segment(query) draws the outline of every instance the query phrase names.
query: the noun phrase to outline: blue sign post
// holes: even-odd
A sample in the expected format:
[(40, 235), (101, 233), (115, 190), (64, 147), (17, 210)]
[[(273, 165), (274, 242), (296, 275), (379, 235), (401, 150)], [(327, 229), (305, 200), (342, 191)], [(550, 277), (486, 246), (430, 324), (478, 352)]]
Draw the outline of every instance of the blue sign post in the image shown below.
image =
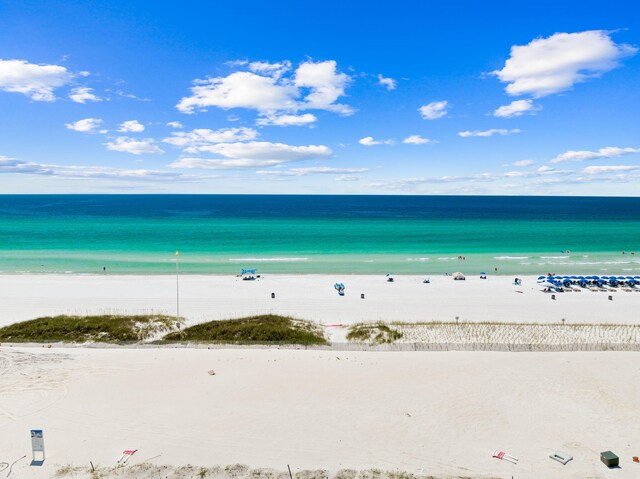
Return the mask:
[(37, 461), (36, 457), (36, 453), (41, 453), (42, 457), (40, 461), (44, 462), (45, 458), (45, 454), (43, 434), (43, 430), (31, 430), (32, 459), (33, 463)]

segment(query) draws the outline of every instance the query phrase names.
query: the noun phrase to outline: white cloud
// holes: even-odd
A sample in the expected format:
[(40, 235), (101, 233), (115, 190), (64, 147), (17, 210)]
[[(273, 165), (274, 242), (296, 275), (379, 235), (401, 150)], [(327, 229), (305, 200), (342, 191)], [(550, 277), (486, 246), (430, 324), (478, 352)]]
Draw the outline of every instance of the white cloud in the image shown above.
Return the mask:
[(235, 72), (226, 77), (219, 77), (201, 81), (191, 89), (192, 96), (182, 98), (176, 108), (183, 113), (192, 113), (196, 109), (205, 110), (209, 107), (217, 107), (225, 109), (236, 108), (244, 108), (257, 110), (263, 112), (286, 110), (295, 110), (297, 104), (295, 99), (298, 95), (297, 88), (289, 84), (281, 84), (275, 79), (271, 77), (258, 75), (250, 72)]
[(294, 84), (299, 87), (308, 88), (312, 91), (304, 97), (304, 101), (301, 106), (307, 109), (317, 109), (333, 111), (345, 115), (349, 115), (354, 112), (352, 108), (347, 105), (335, 103), (339, 97), (344, 95), (344, 91), (351, 78), (347, 74), (337, 72), (337, 65), (335, 61), (330, 60), (322, 62), (305, 62), (300, 65), (295, 72)]
[(257, 124), (263, 126), (301, 126), (313, 123), (317, 121), (317, 117), (309, 113), (299, 115), (288, 115), (284, 114), (280, 115), (270, 115), (260, 118), (256, 121)]
[(407, 178), (398, 180), (388, 181), (383, 181), (370, 184), (371, 187), (382, 188), (393, 190), (407, 190), (423, 184), (441, 184), (465, 182), (493, 182), (502, 180), (536, 178), (543, 178), (555, 176), (568, 176), (575, 172), (571, 170), (558, 170), (548, 167), (542, 168), (537, 171), (511, 171), (504, 173), (482, 173), (470, 175), (458, 176), (422, 177)]
[(100, 119), (92, 118), (85, 118), (72, 123), (65, 124), (66, 128), (74, 131), (86, 133), (95, 133), (97, 128), (104, 122)]
[(318, 174), (340, 174), (344, 175), (346, 174), (363, 173), (369, 171), (368, 168), (345, 168), (323, 167), (308, 167), (304, 168), (291, 168), (283, 171), (277, 170), (260, 170), (255, 173), (270, 176), (304, 176)]
[(26, 174), (73, 179), (96, 179), (142, 181), (186, 181), (191, 182), (213, 177), (186, 175), (172, 171), (165, 171), (138, 169), (134, 170), (92, 166), (39, 164), (0, 156), (0, 173)]
[(404, 145), (405, 144), (410, 144), (417, 145), (424, 144), (432, 142), (432, 140), (425, 138), (424, 138), (419, 135), (411, 135), (403, 140)]
[(78, 87), (72, 89), (69, 97), (73, 102), (84, 104), (89, 101), (96, 102), (102, 100), (93, 93), (93, 89), (88, 87)]
[(195, 129), (189, 132), (173, 132), (170, 137), (164, 138), (162, 142), (183, 148), (185, 152), (193, 154), (199, 151), (210, 151), (205, 148), (212, 144), (254, 140), (258, 136), (258, 132), (254, 129), (243, 127), (238, 128), (225, 128), (216, 130), (204, 129)]
[(582, 172), (584, 174), (590, 175), (615, 172), (629, 171), (640, 170), (640, 165), (609, 165), (607, 166), (590, 166), (583, 169)]
[(260, 61), (248, 63), (249, 69), (254, 72), (255, 72), (276, 78), (279, 78), (285, 73), (291, 69), (291, 62), (287, 60), (273, 63), (268, 62)]
[(386, 78), (384, 77), (380, 74), (378, 74), (377, 77), (379, 85), (383, 86), (388, 90), (395, 90), (397, 86), (397, 82), (395, 79), (391, 78)]
[(45, 64), (41, 65), (29, 63), (24, 60), (0, 60), (0, 90), (7, 92), (21, 93), (36, 101), (55, 101), (54, 90), (71, 82), (73, 78), (73, 74), (64, 67), (56, 65), (49, 65)]
[(177, 129), (182, 129), (183, 127), (182, 123), (178, 121), (173, 121), (166, 123), (166, 126)]
[(513, 166), (520, 167), (524, 167), (529, 166), (535, 164), (535, 162), (534, 160), (526, 159), (524, 160), (519, 160), (513, 163)]
[(105, 144), (108, 150), (128, 153), (136, 155), (147, 154), (161, 154), (165, 152), (157, 146), (151, 139), (141, 139), (143, 140), (125, 137), (117, 137), (115, 141), (109, 142)]
[(227, 76), (195, 81), (190, 96), (182, 98), (176, 107), (182, 113), (192, 113), (196, 110), (205, 110), (210, 107), (217, 107), (225, 109), (238, 108), (254, 109), (261, 115), (273, 115), (284, 112), (295, 113), (300, 110), (315, 109), (332, 111), (345, 115), (353, 113), (353, 109), (347, 105), (336, 103), (339, 97), (343, 96), (350, 79), (348, 75), (338, 72), (334, 60), (319, 62), (308, 61), (301, 64), (291, 74), (289, 62), (276, 63), (256, 62), (248, 64), (235, 62), (235, 66), (248, 66), (250, 71), (238, 71)]
[(440, 101), (432, 102), (428, 104), (421, 106), (418, 110), (424, 119), (433, 120), (441, 118), (447, 115), (447, 111), (448, 105), (448, 101)]
[(118, 131), (121, 132), (131, 132), (135, 133), (142, 132), (145, 130), (145, 126), (136, 120), (130, 120), (124, 122), (120, 124)]
[(481, 130), (471, 131), (464, 131), (457, 133), (461, 137), (490, 137), (497, 134), (502, 136), (512, 134), (520, 133), (522, 131), (518, 129), (513, 129), (509, 130), (505, 129), (489, 129), (491, 130), (479, 131)]
[(621, 59), (635, 53), (637, 49), (629, 45), (615, 43), (610, 37), (610, 32), (598, 30), (573, 33), (558, 33), (546, 38), (538, 38), (525, 45), (511, 47), (510, 57), (503, 68), (493, 72), (502, 82), (507, 83), (506, 92), (511, 96), (530, 95), (538, 98), (570, 89), (574, 84), (599, 76), (617, 67)]
[(335, 178), (335, 181), (347, 182), (356, 181), (362, 180), (364, 178), (361, 176), (347, 174), (349, 175), (340, 175)]
[(192, 158), (182, 158), (168, 166), (175, 168), (227, 169), (237, 169), (274, 166), (281, 164), (325, 157), (333, 153), (328, 147), (321, 145), (294, 146), (281, 143), (259, 142), (254, 141), (243, 143), (220, 143), (202, 147), (199, 150), (219, 155), (225, 158), (212, 159)]
[(578, 151), (570, 150), (557, 156), (549, 162), (552, 163), (569, 162), (567, 161), (575, 162), (598, 159), (601, 158), (611, 158), (634, 153), (640, 153), (640, 148), (605, 147), (595, 151), (585, 151), (587, 150)]
[(532, 100), (514, 100), (510, 104), (502, 106), (493, 111), (493, 116), (498, 117), (505, 118), (522, 116), (526, 113), (532, 114), (542, 109), (543, 108), (539, 105), (534, 104)]
[(393, 139), (381, 140), (375, 140), (373, 137), (369, 136), (363, 138), (358, 141), (358, 143), (364, 146), (372, 146), (385, 144), (386, 145), (392, 145), (396, 143)]

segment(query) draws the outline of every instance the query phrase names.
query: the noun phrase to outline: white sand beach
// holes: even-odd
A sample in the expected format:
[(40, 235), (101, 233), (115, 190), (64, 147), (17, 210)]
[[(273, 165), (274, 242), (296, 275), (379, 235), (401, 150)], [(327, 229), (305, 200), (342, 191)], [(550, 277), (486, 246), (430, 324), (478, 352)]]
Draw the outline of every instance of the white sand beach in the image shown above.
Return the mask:
[[(389, 469), (437, 477), (508, 478), (638, 478), (640, 467), (630, 457), (640, 454), (640, 370), (636, 353), (512, 353), (448, 352), (444, 353), (299, 351), (292, 350), (114, 349), (80, 349), (3, 347), (0, 352), (0, 461), (12, 462), (25, 454), (29, 457), (15, 464), (12, 478), (51, 478), (60, 467), (70, 463), (88, 469), (90, 461), (99, 466), (115, 466), (124, 448), (138, 448), (127, 467), (141, 463), (208, 466), (238, 463), (284, 470), (290, 463), (294, 472), (306, 469)], [(44, 429), (47, 459), (42, 467), (30, 467), (30, 428)], [(621, 457), (621, 469), (609, 470), (599, 462), (599, 452), (611, 449)], [(547, 456), (557, 449), (573, 454), (574, 460), (564, 467)], [(495, 448), (520, 458), (517, 466), (491, 457)]]
[[(125, 448), (139, 449), (126, 467), (148, 462), (157, 465), (212, 467), (239, 463), (284, 471), (290, 463), (294, 473), (304, 470), (383, 469), (436, 477), (507, 478), (639, 478), (640, 468), (630, 457), (640, 455), (640, 369), (637, 352), (563, 352), (541, 353), (464, 352), (390, 352), (275, 349), (73, 348), (24, 347), (0, 345), (0, 461), (11, 462), (28, 455), (14, 465), (12, 478), (49, 478), (68, 464), (84, 469), (57, 477), (88, 477), (89, 460), (101, 467), (113, 467)], [(636, 324), (640, 293), (623, 291), (558, 293), (555, 300), (539, 290), (533, 277), (524, 277), (520, 287), (509, 277), (456, 281), (446, 276), (432, 276), (430, 284), (422, 284), (421, 277), (399, 276), (390, 284), (382, 276), (268, 275), (255, 283), (224, 276), (180, 276), (180, 314), (191, 324), (214, 319), (273, 312), (329, 324), (350, 324), (363, 321), (479, 321), (554, 323)], [(0, 275), (1, 325), (45, 315), (62, 314), (175, 312), (175, 277), (157, 276)], [(44, 429), (47, 459), (42, 467), (31, 466), (29, 429)], [(599, 462), (599, 452), (611, 449), (621, 457), (621, 469), (609, 470)], [(565, 467), (547, 457), (556, 450), (564, 450), (576, 458)], [(495, 448), (520, 458), (517, 466), (491, 457)], [(344, 341), (345, 328), (327, 327), (326, 332), (334, 343)], [(346, 296), (340, 298), (332, 287), (337, 280), (347, 285)], [(157, 477), (135, 473), (100, 477)]]
[[(484, 281), (474, 275), (461, 282), (444, 275), (432, 276), (430, 284), (422, 284), (422, 276), (396, 276), (394, 283), (386, 283), (384, 275), (267, 275), (257, 281), (244, 281), (232, 276), (185, 275), (180, 277), (180, 315), (185, 317), (187, 325), (205, 321), (268, 313), (285, 314), (325, 324), (349, 324), (365, 321), (386, 321), (424, 322), (428, 321), (509, 322), (560, 323), (564, 318), (567, 323), (637, 323), (640, 304), (640, 287), (633, 292), (611, 290), (599, 292), (583, 291), (556, 294), (556, 301), (536, 286), (536, 277), (522, 277), (522, 286), (515, 286), (511, 276), (490, 276)], [(171, 276), (15, 275), (0, 275), (0, 302), (3, 312), (0, 318), (0, 326), (45, 315), (63, 314), (142, 313), (165, 313), (171, 315), (176, 313), (176, 278)], [(343, 337), (340, 329), (327, 328), (331, 341), (341, 341)], [(332, 287), (337, 281), (346, 284), (346, 294), (341, 298)]]

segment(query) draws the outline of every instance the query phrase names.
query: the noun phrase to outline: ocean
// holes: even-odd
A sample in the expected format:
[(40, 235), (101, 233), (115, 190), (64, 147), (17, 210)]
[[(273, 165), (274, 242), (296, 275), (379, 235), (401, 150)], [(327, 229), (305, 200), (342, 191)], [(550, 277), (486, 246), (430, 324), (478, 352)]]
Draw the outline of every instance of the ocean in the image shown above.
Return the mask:
[(590, 197), (418, 196), (232, 195), (0, 195), (0, 273), (175, 274), (175, 251), (179, 251), (180, 273), (207, 274), (234, 274), (245, 268), (257, 268), (260, 273), (439, 274), (458, 271), (473, 275), (481, 272), (515, 275), (555, 273), (560, 274), (640, 274), (640, 198)]

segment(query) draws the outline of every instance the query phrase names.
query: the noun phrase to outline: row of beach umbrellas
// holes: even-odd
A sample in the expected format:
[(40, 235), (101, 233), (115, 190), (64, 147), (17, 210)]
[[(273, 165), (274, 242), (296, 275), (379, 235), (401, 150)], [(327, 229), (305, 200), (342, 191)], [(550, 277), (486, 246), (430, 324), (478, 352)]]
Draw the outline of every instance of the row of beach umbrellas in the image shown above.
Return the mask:
[(568, 287), (574, 284), (585, 286), (589, 284), (602, 286), (607, 285), (612, 286), (616, 286), (620, 284), (624, 285), (633, 286), (640, 284), (640, 276), (610, 276), (606, 275), (600, 276), (595, 275), (583, 276), (571, 275), (573, 276), (564, 276), (557, 275), (553, 276), (538, 276), (538, 284), (545, 286), (556, 287)]

